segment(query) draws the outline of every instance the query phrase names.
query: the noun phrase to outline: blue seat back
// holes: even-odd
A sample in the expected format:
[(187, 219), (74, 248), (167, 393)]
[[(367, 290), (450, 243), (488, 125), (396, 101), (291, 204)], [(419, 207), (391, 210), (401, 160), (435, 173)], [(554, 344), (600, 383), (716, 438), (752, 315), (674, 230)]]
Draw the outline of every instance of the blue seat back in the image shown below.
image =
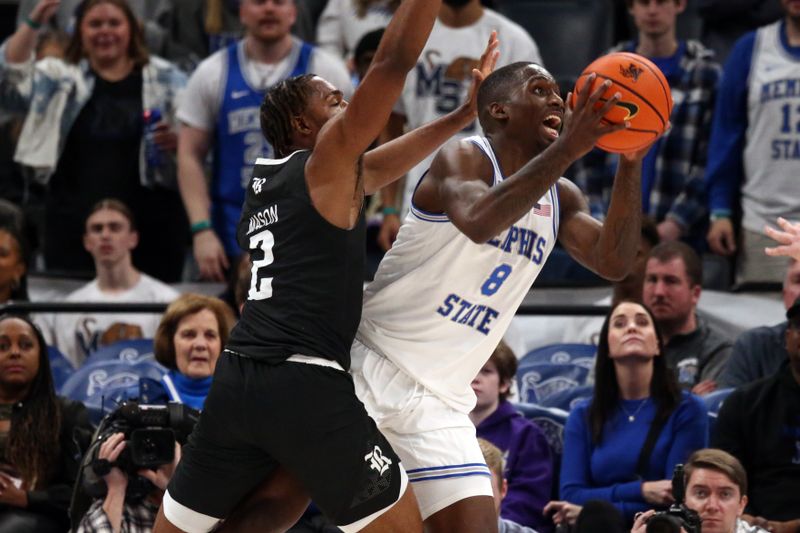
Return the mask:
[(545, 407), (554, 407), (569, 412), (581, 401), (592, 398), (594, 385), (583, 385), (576, 387), (566, 389), (556, 393), (544, 399), (541, 404)]
[(597, 348), (594, 344), (564, 343), (562, 344), (554, 344), (540, 347), (530, 351), (520, 359), (520, 365), (543, 363), (562, 364), (572, 363), (589, 368), (593, 368)]
[(60, 394), (74, 400), (84, 403), (89, 411), (90, 417), (95, 424), (99, 423), (103, 416), (114, 410), (118, 404), (125, 400), (137, 398), (139, 393), (139, 379), (144, 378), (159, 380), (167, 372), (166, 368), (154, 361), (145, 360), (136, 362), (120, 361), (87, 361), (85, 365), (75, 372), (61, 387)]
[(568, 416), (567, 412), (560, 409), (544, 407), (540, 405), (522, 402), (514, 404), (515, 408), (529, 420), (533, 421), (543, 432), (549, 444), (554, 456), (560, 456), (563, 451), (564, 427)]
[(109, 345), (101, 347), (94, 351), (89, 353), (87, 357), (87, 362), (92, 361), (111, 361), (115, 360), (133, 362), (146, 361), (144, 360), (154, 361), (154, 348), (153, 339), (129, 339), (119, 341)]
[(68, 378), (73, 374), (75, 370), (70, 361), (54, 346), (47, 346), (49, 361), (54, 384), (55, 390), (59, 391)]
[(527, 403), (534, 403), (541, 404), (551, 396), (562, 391), (588, 384), (590, 375), (590, 370), (584, 366), (570, 363), (562, 364), (544, 363), (540, 364), (520, 365), (516, 375), (520, 401)]

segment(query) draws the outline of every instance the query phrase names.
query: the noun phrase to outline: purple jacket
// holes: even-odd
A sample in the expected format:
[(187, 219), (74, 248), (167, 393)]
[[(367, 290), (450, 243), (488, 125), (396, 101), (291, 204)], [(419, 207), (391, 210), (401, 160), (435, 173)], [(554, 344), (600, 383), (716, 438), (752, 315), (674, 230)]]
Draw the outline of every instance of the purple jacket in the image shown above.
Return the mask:
[(531, 527), (542, 533), (552, 531), (553, 522), (542, 514), (542, 509), (551, 498), (553, 486), (553, 461), (548, 443), (541, 429), (522, 415), (507, 401), (502, 401), (496, 411), (479, 424), (476, 429), (478, 437), (488, 440), (503, 452), (506, 462), (505, 474), (508, 484), (508, 493), (502, 503), (501, 517), (525, 526)]

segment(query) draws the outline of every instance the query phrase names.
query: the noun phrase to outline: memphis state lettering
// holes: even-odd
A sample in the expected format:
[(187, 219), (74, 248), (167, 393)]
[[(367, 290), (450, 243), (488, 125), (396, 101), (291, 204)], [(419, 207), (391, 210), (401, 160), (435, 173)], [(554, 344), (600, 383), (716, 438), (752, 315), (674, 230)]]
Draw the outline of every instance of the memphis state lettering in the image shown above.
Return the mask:
[(776, 138), (771, 141), (771, 159), (776, 160), (800, 160), (800, 79), (782, 79), (763, 84), (761, 89), (760, 102), (764, 103), (774, 101), (786, 101), (781, 106), (781, 118), (779, 126), (780, 138)]
[(505, 252), (518, 254), (526, 257), (537, 265), (541, 265), (547, 245), (547, 240), (528, 228), (511, 226), (505, 234), (490, 240), (487, 244), (501, 249)]
[[(499, 312), (485, 303), (474, 303), (455, 293), (450, 293), (437, 309), (437, 313), (455, 323), (472, 328), (485, 335), (489, 334), (493, 321), (499, 316)], [(504, 234), (491, 240), (486, 244), (512, 254), (523, 256), (538, 265), (542, 263), (547, 245), (547, 240), (528, 228), (513, 226)], [(495, 294), (512, 273), (513, 267), (508, 264), (500, 264), (488, 277), (481, 288), (481, 294), (490, 297)]]

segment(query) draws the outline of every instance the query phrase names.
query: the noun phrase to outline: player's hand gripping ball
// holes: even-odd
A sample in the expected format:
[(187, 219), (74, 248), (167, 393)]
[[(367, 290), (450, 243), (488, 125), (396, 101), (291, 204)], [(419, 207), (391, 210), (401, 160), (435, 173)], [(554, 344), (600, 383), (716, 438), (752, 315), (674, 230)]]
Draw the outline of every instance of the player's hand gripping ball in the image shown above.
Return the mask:
[(595, 81), (589, 89), (590, 93), (607, 79), (613, 82), (596, 106), (600, 106), (617, 92), (621, 93), (621, 98), (613, 109), (604, 116), (603, 120), (616, 124), (630, 120), (630, 128), (602, 136), (595, 145), (600, 148), (609, 152), (624, 153), (636, 151), (646, 146), (663, 133), (668, 126), (673, 104), (670, 88), (663, 74), (658, 67), (645, 57), (633, 53), (619, 52), (600, 57), (586, 67), (577, 81), (569, 105), (574, 108), (578, 92), (585, 90), (589, 74), (596, 73)]

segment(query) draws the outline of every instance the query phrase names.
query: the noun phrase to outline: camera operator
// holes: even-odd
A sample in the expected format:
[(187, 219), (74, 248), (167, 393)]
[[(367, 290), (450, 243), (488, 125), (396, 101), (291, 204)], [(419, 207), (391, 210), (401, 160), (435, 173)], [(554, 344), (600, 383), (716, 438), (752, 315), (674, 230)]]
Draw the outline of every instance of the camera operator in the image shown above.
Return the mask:
[[(696, 512), (702, 520), (700, 531), (704, 533), (768, 533), (758, 526), (752, 526), (740, 518), (747, 503), (747, 477), (744, 468), (736, 458), (724, 451), (716, 449), (703, 449), (695, 452), (690, 456), (685, 467), (685, 507), (689, 510)], [(631, 533), (646, 533), (648, 529), (648, 521), (657, 513), (652, 510), (637, 515)], [(686, 533), (685, 529), (681, 529), (681, 533)]]
[[(152, 483), (155, 488), (143, 499), (137, 503), (126, 502), (126, 494), (129, 481), (127, 474), (117, 466), (111, 466), (107, 474), (102, 477), (108, 489), (105, 498), (95, 500), (81, 521), (76, 533), (143, 533), (151, 531), (165, 489), (180, 459), (181, 451), (179, 444), (175, 441), (175, 454), (172, 463), (163, 465), (155, 470), (141, 469), (137, 473)], [(108, 437), (100, 447), (97, 458), (114, 465), (126, 446), (125, 433), (117, 432)]]

